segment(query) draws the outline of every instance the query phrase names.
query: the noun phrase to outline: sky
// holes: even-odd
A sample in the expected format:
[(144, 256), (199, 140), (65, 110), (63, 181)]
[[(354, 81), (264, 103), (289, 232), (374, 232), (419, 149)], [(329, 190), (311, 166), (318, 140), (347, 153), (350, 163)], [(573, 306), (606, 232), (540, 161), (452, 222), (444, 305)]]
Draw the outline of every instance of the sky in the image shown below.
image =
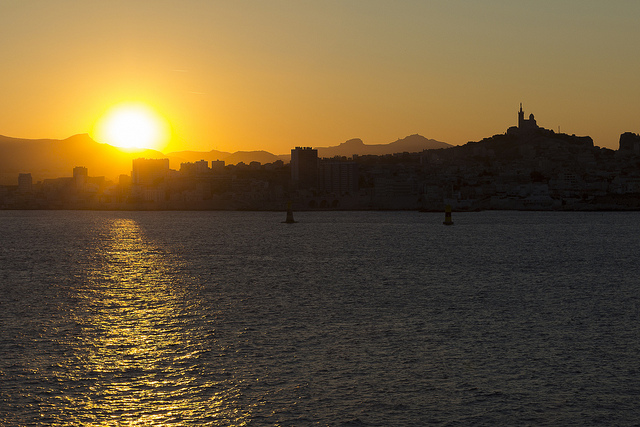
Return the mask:
[(147, 104), (171, 125), (171, 140), (161, 148), (164, 152), (180, 150), (210, 151), (264, 150), (285, 155), (295, 146), (331, 146), (359, 137), (367, 144), (389, 143), (414, 133), (457, 145), (502, 133), (515, 124), (520, 103), (527, 114), (534, 113), (539, 126), (571, 134), (591, 136), (597, 146), (617, 149), (621, 132), (640, 132), (640, 2), (636, 0), (487, 0), (409, 1), (363, 0), (178, 0), (0, 0), (0, 135), (22, 138), (65, 138), (78, 133), (91, 133), (97, 121), (113, 106), (127, 101)]

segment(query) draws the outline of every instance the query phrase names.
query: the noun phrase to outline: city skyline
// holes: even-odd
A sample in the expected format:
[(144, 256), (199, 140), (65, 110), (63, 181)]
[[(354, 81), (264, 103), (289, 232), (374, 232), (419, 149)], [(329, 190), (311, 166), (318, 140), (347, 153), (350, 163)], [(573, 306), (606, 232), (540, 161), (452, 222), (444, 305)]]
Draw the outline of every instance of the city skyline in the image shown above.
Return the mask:
[(640, 329), (640, 274), (636, 253), (640, 207), (640, 29), (638, 0), (484, 0), (0, 0), (0, 242), (0, 425), (144, 425), (634, 425), (638, 419)]
[[(533, 114), (527, 118), (522, 108), (518, 113), (518, 124), (499, 134), (475, 143), (413, 153), (401, 152), (379, 156), (371, 155), (320, 157), (320, 150), (309, 147), (297, 147), (291, 150), (291, 161), (288, 165), (280, 159), (267, 164), (254, 161), (229, 166), (222, 160), (181, 162), (179, 170), (171, 168), (169, 159), (133, 158), (131, 174), (121, 174), (116, 182), (94, 174), (85, 166), (73, 166), (73, 177), (63, 176), (36, 182), (31, 173), (19, 173), (18, 185), (0, 186), (0, 209), (183, 210), (281, 210), (284, 205), (303, 210), (404, 210), (439, 211), (445, 205), (462, 211), (495, 210), (570, 210), (574, 211), (637, 210), (640, 181), (637, 171), (640, 135), (629, 133), (621, 134), (619, 150), (615, 151), (594, 146), (591, 138), (558, 133), (538, 126)], [(287, 222), (294, 222), (288, 213)]]
[(0, 73), (4, 101), (0, 109), (0, 134), (18, 138), (65, 138), (78, 133), (91, 133), (112, 106), (128, 102), (146, 105), (171, 126), (169, 143), (151, 148), (162, 151), (263, 150), (282, 155), (295, 146), (333, 146), (352, 138), (360, 138), (368, 144), (383, 144), (414, 133), (457, 146), (499, 133), (514, 123), (513, 112), (521, 101), (526, 111), (535, 113), (540, 126), (571, 134), (591, 136), (596, 146), (616, 149), (621, 133), (640, 131), (636, 101), (640, 93), (634, 77), (640, 63), (638, 30), (633, 18), (640, 12), (640, 4), (629, 2), (546, 2), (524, 5), (495, 0), (478, 4), (460, 1), (441, 4), (430, 2), (257, 2), (108, 2), (2, 2), (3, 48), (8, 65)]

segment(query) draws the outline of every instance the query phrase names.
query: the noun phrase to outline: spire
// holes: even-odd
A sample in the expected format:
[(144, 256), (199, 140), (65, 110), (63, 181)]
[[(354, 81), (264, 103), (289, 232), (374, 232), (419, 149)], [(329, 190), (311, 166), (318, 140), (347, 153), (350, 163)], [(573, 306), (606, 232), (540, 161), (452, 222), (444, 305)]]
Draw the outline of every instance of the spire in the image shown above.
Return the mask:
[(524, 112), (522, 108), (522, 103), (520, 103), (520, 109), (518, 113), (518, 128), (520, 128), (522, 129), (525, 124)]

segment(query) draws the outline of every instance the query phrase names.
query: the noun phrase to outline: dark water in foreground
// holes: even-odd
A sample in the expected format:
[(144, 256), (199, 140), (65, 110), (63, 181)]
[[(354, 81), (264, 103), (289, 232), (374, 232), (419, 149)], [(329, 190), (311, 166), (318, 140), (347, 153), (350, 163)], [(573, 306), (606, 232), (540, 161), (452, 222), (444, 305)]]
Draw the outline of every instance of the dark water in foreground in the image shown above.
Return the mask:
[(220, 212), (14, 212), (0, 211), (0, 425), (454, 425), (633, 425), (640, 419), (640, 213), (541, 213), (493, 212), (454, 214), (454, 227), (442, 226), (443, 215), (408, 212), (333, 212), (296, 214), (297, 225), (280, 224), (285, 214)]

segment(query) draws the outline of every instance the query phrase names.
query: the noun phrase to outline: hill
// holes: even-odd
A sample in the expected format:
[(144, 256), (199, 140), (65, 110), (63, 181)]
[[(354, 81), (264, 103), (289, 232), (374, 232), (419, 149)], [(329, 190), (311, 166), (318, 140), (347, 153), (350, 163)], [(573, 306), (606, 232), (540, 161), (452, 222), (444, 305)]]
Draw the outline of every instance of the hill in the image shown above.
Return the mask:
[(229, 156), (225, 161), (229, 164), (236, 164), (242, 162), (248, 164), (254, 161), (260, 162), (262, 164), (272, 163), (281, 159), (277, 156), (273, 154), (266, 151), (238, 151)]
[(323, 147), (318, 147), (318, 156), (328, 158), (338, 156), (367, 155), (382, 155), (406, 152), (420, 152), (427, 149), (435, 149), (452, 147), (452, 145), (431, 139), (428, 139), (418, 134), (414, 134), (387, 144), (366, 144), (359, 138), (349, 140), (337, 146)]
[(276, 161), (279, 157), (265, 151), (242, 151), (230, 153), (213, 150), (209, 152), (182, 151), (165, 154), (159, 151), (147, 149), (127, 152), (107, 144), (98, 143), (87, 134), (78, 134), (62, 140), (52, 139), (30, 139), (14, 138), (0, 135), (0, 185), (16, 185), (18, 173), (31, 173), (35, 182), (46, 179), (72, 176), (73, 168), (77, 166), (87, 167), (90, 176), (102, 176), (115, 181), (120, 174), (131, 174), (132, 159), (143, 157), (152, 159), (168, 158), (172, 169), (178, 170), (183, 162), (223, 160), (228, 164), (235, 164), (239, 162), (249, 163), (253, 161), (258, 161), (264, 164)]
[[(281, 160), (289, 163), (290, 154), (275, 155), (266, 151), (240, 151), (233, 153), (212, 150), (208, 152), (186, 151), (164, 153), (153, 150), (142, 150), (126, 152), (116, 147), (94, 141), (88, 134), (78, 134), (62, 140), (52, 139), (25, 139), (0, 136), (0, 185), (16, 185), (18, 173), (31, 173), (35, 183), (44, 179), (72, 176), (73, 168), (77, 166), (87, 167), (90, 176), (103, 176), (114, 181), (121, 174), (130, 174), (132, 160), (139, 157), (150, 158), (169, 158), (171, 168), (178, 170), (181, 163), (186, 162), (224, 160), (226, 164), (249, 163), (255, 161), (265, 164)], [(388, 144), (366, 145), (359, 139), (353, 139), (334, 147), (318, 147), (319, 157), (327, 157), (361, 155), (382, 155), (403, 152), (420, 152), (426, 149), (443, 148), (451, 147), (451, 145), (416, 135), (412, 135)]]
[[(414, 134), (387, 144), (366, 144), (360, 139), (352, 139), (336, 146), (322, 147), (317, 147), (319, 157), (331, 158), (337, 156), (343, 156), (350, 157), (354, 155), (383, 155), (404, 152), (420, 152), (426, 149), (435, 149), (452, 147), (452, 145)], [(266, 151), (239, 151), (231, 153), (214, 150), (208, 152), (188, 151), (173, 152), (166, 154), (171, 158), (179, 159), (183, 162), (193, 162), (201, 160), (211, 161), (222, 160), (229, 164), (236, 164), (240, 162), (248, 164), (254, 160), (263, 164), (270, 163), (280, 160), (290, 162), (290, 154), (275, 155)], [(171, 168), (179, 169), (179, 164), (172, 163)]]
[(120, 174), (130, 174), (132, 159), (140, 157), (155, 158), (167, 157), (161, 153), (153, 150), (142, 150), (126, 153), (115, 147), (109, 145), (96, 142), (88, 134), (78, 134), (63, 140), (49, 139), (23, 139), (0, 136), (0, 184), (8, 185), (16, 184), (18, 173), (31, 173), (34, 181), (72, 175), (73, 168), (77, 166), (83, 166), (88, 168), (90, 176), (104, 176), (110, 179), (115, 179)]
[(556, 133), (552, 130), (539, 127), (535, 129), (523, 132), (513, 128), (505, 134), (500, 134), (489, 137), (477, 142), (471, 142), (455, 148), (452, 153), (460, 152), (473, 153), (478, 152), (478, 149), (492, 151), (496, 158), (506, 160), (517, 160), (527, 156), (532, 157), (534, 152), (537, 157), (557, 158), (567, 153), (576, 154), (583, 151), (590, 151), (595, 147), (592, 138), (588, 136), (578, 136), (561, 133)]
[[(204, 160), (209, 162), (217, 160), (225, 161), (226, 164), (236, 164), (240, 162), (248, 164), (254, 161), (264, 164), (268, 163), (272, 163), (280, 159), (280, 157), (266, 151), (239, 151), (232, 153), (215, 150), (212, 150), (208, 152), (186, 151), (174, 152), (167, 153), (167, 157), (179, 159), (183, 162), (195, 162), (200, 160)], [(175, 165), (171, 164), (171, 168), (179, 169), (179, 164)]]

